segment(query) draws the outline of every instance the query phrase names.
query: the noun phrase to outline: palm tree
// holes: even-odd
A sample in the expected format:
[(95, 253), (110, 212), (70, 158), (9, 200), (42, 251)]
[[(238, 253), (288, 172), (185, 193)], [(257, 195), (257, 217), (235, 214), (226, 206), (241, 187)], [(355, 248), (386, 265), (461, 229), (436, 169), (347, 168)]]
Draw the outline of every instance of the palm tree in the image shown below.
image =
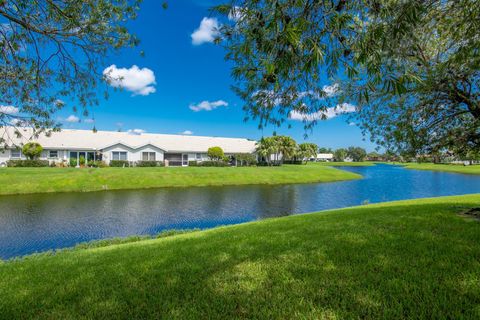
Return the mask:
[[(272, 153), (273, 154), (277, 154), (278, 152), (277, 141), (272, 137), (269, 137), (265, 138), (261, 138), (257, 145), (256, 151), (258, 155), (264, 158), (269, 165), (270, 163)], [(275, 156), (275, 160), (276, 158), (278, 156)]]
[(295, 155), (297, 147), (296, 141), (292, 138), (287, 136), (278, 136), (274, 137), (276, 138), (278, 145), (278, 150), (282, 155), (282, 163), (284, 159), (290, 159)]
[(303, 143), (298, 145), (297, 152), (298, 157), (300, 157), (302, 161), (305, 159), (313, 158), (317, 156), (317, 153), (318, 147), (316, 144), (312, 143)]

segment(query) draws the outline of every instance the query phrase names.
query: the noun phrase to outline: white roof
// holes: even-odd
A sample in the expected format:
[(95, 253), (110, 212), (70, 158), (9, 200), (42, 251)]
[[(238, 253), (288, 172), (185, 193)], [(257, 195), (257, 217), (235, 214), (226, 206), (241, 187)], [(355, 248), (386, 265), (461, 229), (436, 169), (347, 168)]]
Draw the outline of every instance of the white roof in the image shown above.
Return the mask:
[(318, 155), (317, 153), (317, 158), (320, 159), (329, 159), (333, 158), (333, 154), (331, 153), (319, 153)]
[(20, 138), (15, 133), (15, 128), (11, 127), (0, 128), (0, 138), (3, 138), (8, 146), (18, 146), (29, 141), (35, 141), (41, 144), (44, 149), (72, 149), (101, 150), (116, 144), (123, 144), (130, 148), (137, 149), (149, 144), (168, 152), (205, 152), (211, 147), (218, 146), (222, 148), (225, 153), (252, 153), (255, 149), (256, 142), (248, 139), (182, 135), (158, 134), (147, 133), (137, 134), (132, 134), (127, 132), (99, 131), (95, 133), (91, 130), (81, 130), (63, 129), (59, 132), (53, 132), (49, 137), (42, 133), (37, 137), (33, 137), (33, 130), (30, 128), (18, 128), (22, 135)]

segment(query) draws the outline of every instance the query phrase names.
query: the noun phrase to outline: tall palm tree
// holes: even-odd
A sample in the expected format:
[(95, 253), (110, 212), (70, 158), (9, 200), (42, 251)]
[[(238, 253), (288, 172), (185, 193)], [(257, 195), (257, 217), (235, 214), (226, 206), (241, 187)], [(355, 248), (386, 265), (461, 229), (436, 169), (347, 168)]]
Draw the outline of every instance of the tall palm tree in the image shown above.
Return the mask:
[(271, 155), (274, 154), (276, 160), (276, 154), (278, 154), (278, 148), (277, 141), (272, 137), (268, 137), (266, 138), (262, 138), (258, 143), (256, 149), (257, 154), (265, 159), (268, 164), (270, 164), (271, 159)]
[(275, 137), (278, 143), (278, 150), (282, 155), (282, 163), (284, 159), (291, 159), (295, 154), (297, 147), (296, 141), (292, 138), (287, 136), (277, 136)]
[(316, 144), (312, 143), (303, 143), (298, 145), (297, 153), (298, 157), (302, 160), (316, 157), (317, 155), (318, 146)]

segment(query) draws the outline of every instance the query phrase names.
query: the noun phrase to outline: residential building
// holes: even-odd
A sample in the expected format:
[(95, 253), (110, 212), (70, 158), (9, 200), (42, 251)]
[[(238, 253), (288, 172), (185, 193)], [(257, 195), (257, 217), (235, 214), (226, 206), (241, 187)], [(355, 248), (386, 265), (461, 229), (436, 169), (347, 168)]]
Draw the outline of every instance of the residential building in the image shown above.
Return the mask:
[(21, 151), (21, 146), (30, 141), (38, 142), (43, 148), (40, 159), (52, 162), (60, 162), (69, 163), (71, 158), (79, 160), (82, 156), (86, 161), (95, 160), (101, 160), (108, 163), (113, 160), (123, 160), (135, 163), (139, 161), (164, 161), (171, 166), (188, 166), (189, 161), (203, 161), (208, 159), (207, 154), (208, 148), (216, 146), (221, 147), (227, 156), (242, 153), (255, 153), (256, 142), (248, 139), (184, 135), (156, 134), (149, 133), (135, 134), (124, 132), (81, 130), (64, 129), (59, 132), (54, 132), (50, 135), (42, 134), (35, 138), (32, 129), (20, 128), (20, 136), (16, 135), (14, 127), (2, 127), (0, 131), (0, 137), (4, 140), (7, 147), (0, 151), (0, 165), (5, 166), (8, 160), (15, 159), (26, 159)]

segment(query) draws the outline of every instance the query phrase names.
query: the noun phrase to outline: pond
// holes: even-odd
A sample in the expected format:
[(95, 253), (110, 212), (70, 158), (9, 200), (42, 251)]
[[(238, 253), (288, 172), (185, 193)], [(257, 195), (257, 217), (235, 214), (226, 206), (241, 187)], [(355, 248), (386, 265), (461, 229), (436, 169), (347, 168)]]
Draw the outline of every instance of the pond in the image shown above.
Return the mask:
[(474, 193), (480, 193), (480, 176), (474, 176), (439, 172), (408, 170), (399, 166), (387, 165), (378, 165), (369, 167), (343, 167), (343, 169), (361, 174), (365, 178), (358, 180), (341, 182), (274, 186), (244, 186), (179, 188), (79, 193), (65, 193), (10, 196), (0, 196), (0, 258), (4, 259), (47, 250), (73, 246), (78, 243), (92, 240), (135, 235), (157, 234), (163, 230), (170, 229), (210, 228), (215, 226), (240, 223), (254, 220), (363, 204), (405, 199)]

